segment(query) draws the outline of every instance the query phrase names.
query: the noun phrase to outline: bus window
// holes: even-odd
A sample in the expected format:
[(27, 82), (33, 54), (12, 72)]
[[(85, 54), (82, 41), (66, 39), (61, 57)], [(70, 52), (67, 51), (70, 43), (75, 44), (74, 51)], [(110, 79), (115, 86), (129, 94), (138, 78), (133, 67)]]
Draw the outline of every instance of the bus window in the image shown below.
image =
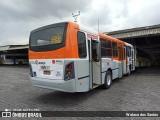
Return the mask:
[(101, 55), (102, 57), (106, 57), (106, 53), (105, 44), (105, 40), (101, 39), (100, 38), (101, 42)]
[(109, 57), (109, 59), (112, 55), (111, 43), (112, 42), (107, 40), (101, 39), (101, 56), (104, 57)]
[(13, 56), (6, 56), (6, 59), (13, 59)]
[(65, 43), (66, 33), (67, 24), (63, 23), (65, 24), (59, 24), (61, 25), (56, 24), (52, 27), (48, 28), (47, 27), (43, 29), (38, 30), (31, 32), (30, 39), (30, 50), (38, 52), (45, 51), (55, 50), (60, 48), (64, 47)]
[(87, 54), (86, 47), (86, 37), (84, 33), (79, 31), (78, 32), (77, 36), (78, 40), (78, 45), (79, 57), (82, 58), (86, 58)]
[(123, 51), (122, 53), (122, 47), (118, 47), (119, 55), (119, 60), (123, 60), (123, 53), (122, 55)]
[(131, 47), (127, 47), (127, 56), (130, 57), (131, 57)]
[(116, 42), (112, 42), (113, 57), (115, 58), (118, 57), (118, 53), (117, 44)]

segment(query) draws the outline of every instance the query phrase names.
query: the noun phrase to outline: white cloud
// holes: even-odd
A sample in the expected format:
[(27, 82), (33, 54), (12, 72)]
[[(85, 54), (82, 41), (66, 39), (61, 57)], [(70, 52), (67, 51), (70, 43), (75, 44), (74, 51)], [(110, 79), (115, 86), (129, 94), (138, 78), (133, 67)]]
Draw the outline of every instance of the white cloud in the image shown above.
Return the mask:
[(16, 0), (0, 0), (0, 17), (1, 15), (0, 24), (0, 45), (15, 44), (22, 44), (28, 43), (29, 35), (30, 31), (39, 27), (57, 22), (66, 21), (70, 20), (71, 21), (75, 21), (72, 17), (72, 12), (76, 12), (79, 10), (82, 12), (78, 19), (79, 23), (81, 23), (93, 29), (97, 30), (98, 18), (100, 23), (100, 32), (104, 32), (130, 28), (135, 27), (146, 26), (150, 25), (159, 24), (160, 14), (159, 9), (160, 1), (158, 0), (113, 0), (68, 0), (66, 1), (62, 0), (56, 1), (58, 0), (20, 0), (22, 1)]

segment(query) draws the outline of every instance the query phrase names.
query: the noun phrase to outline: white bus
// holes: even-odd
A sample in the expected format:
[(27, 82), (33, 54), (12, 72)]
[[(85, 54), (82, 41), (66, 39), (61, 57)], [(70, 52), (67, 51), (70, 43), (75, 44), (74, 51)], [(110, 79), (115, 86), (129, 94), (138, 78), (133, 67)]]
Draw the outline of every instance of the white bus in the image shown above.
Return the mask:
[(0, 56), (0, 64), (6, 64), (10, 65), (17, 64), (28, 64), (28, 56), (25, 54), (3, 54), (1, 55)]
[(135, 69), (134, 58), (134, 51), (133, 46), (120, 40), (111, 37), (86, 28), (72, 22), (64, 22), (62, 23), (58, 23), (42, 27), (32, 31), (30, 35), (29, 46), (29, 54), (30, 74), (30, 78), (32, 82), (33, 86), (61, 91), (68, 92), (86, 92), (95, 88), (102, 85), (105, 89), (109, 88), (111, 84), (113, 79), (119, 78), (126, 74), (130, 74), (131, 71)]

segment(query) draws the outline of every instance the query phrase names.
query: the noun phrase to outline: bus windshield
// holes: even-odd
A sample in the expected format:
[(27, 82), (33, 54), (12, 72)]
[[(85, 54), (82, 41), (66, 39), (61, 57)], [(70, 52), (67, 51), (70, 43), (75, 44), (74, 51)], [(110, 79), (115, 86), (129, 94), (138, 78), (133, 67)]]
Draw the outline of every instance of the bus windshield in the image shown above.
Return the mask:
[(66, 24), (64, 23), (60, 24), (55, 24), (48, 26), (40, 28), (32, 32), (31, 31), (30, 40), (30, 50), (35, 51), (45, 51), (54, 50), (64, 47), (65, 42), (66, 30)]

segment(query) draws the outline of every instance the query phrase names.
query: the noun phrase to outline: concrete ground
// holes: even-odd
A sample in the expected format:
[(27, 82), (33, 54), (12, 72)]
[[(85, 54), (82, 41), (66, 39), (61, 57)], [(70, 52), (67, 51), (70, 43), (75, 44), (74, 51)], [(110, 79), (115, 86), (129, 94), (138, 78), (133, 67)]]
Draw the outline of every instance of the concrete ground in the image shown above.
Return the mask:
[(143, 68), (138, 69), (129, 76), (126, 76), (120, 79), (114, 80), (110, 89), (106, 90), (102, 89), (103, 88), (98, 88), (92, 91), (85, 93), (67, 93), (51, 90), (33, 87), (32, 87), (31, 83), (29, 79), (29, 71), (27, 66), (0, 66), (0, 111), (4, 111), (6, 108), (11, 109), (15, 109), (36, 108), (43, 111), (72, 111), (160, 111), (160, 66), (155, 66)]

